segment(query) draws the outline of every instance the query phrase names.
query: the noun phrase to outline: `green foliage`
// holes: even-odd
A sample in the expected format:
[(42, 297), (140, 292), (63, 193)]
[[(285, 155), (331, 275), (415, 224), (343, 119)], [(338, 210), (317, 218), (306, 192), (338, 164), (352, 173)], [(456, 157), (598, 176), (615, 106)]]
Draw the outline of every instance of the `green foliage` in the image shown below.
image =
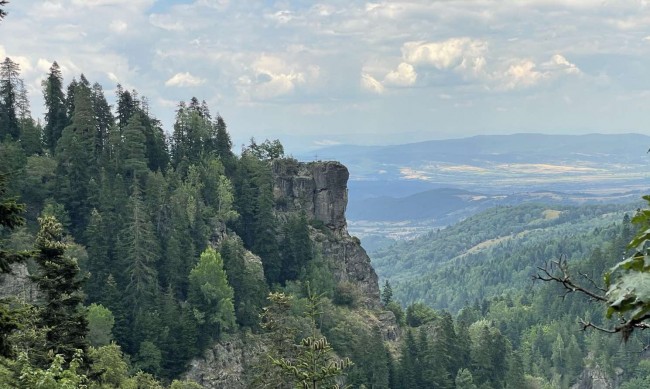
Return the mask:
[(396, 299), (405, 305), (417, 301), (421, 301), (437, 309), (448, 309), (455, 312), (473, 300), (514, 293), (530, 286), (530, 275), (547, 261), (563, 256), (572, 261), (589, 256), (593, 250), (612, 238), (612, 226), (622, 218), (625, 210), (636, 209), (636, 205), (594, 205), (575, 207), (554, 205), (552, 209), (561, 212), (557, 218), (548, 218), (544, 216), (549, 206), (534, 204), (527, 204), (518, 206), (493, 208), (440, 231), (435, 231), (409, 242), (402, 242), (370, 254), (375, 268), (380, 278), (389, 279)]
[(80, 306), (83, 300), (82, 286), (85, 279), (80, 276), (77, 260), (64, 255), (68, 244), (63, 242), (63, 232), (62, 225), (49, 215), (39, 219), (40, 227), (36, 241), (37, 254), (35, 259), (40, 267), (39, 273), (34, 277), (45, 299), (45, 303), (41, 315), (41, 326), (47, 328), (46, 343), (48, 349), (63, 356), (67, 362), (76, 357), (77, 350), (85, 351), (88, 346), (86, 338), (88, 331), (86, 317)]
[(103, 306), (102, 305), (93, 303), (87, 309), (88, 331), (87, 339), (91, 346), (96, 347), (108, 345), (112, 339), (112, 331), (115, 321), (114, 317), (111, 311)]
[(226, 274), (223, 268), (223, 262), (219, 253), (208, 247), (201, 255), (199, 263), (191, 270), (189, 277), (189, 294), (188, 299), (195, 309), (195, 316), (204, 333), (212, 339), (218, 339), (222, 331), (232, 330), (235, 326), (235, 315), (233, 302), (234, 296), (233, 290), (228, 283)]
[(311, 293), (308, 285), (308, 297), (307, 316), (311, 323), (312, 335), (304, 338), (296, 345), (297, 349), (295, 357), (291, 359), (283, 358), (277, 359), (269, 355), (273, 363), (281, 369), (284, 375), (290, 377), (296, 388), (338, 388), (339, 386), (336, 382), (337, 377), (343, 375), (345, 370), (354, 365), (349, 358), (338, 360), (334, 358), (333, 350), (326, 338), (318, 335), (316, 324), (317, 319), (320, 314), (320, 304), (319, 297)]
[(59, 354), (55, 355), (51, 363), (46, 369), (41, 369), (33, 366), (29, 363), (29, 359), (26, 354), (20, 354), (18, 358), (17, 365), (19, 372), (18, 379), (16, 383), (18, 387), (40, 389), (76, 389), (85, 387), (88, 378), (82, 373), (78, 371), (84, 363), (82, 357), (83, 353), (80, 349), (76, 351), (66, 368), (64, 355)]
[(435, 319), (436, 315), (434, 310), (428, 306), (423, 303), (419, 302), (411, 305), (407, 307), (406, 314), (406, 321), (409, 326), (414, 327), (418, 327), (431, 321)]
[(128, 363), (124, 360), (124, 356), (119, 345), (113, 343), (96, 348), (91, 346), (88, 353), (93, 363), (91, 369), (91, 374), (95, 379), (95, 385), (90, 387), (101, 387), (118, 388), (123, 387), (128, 377), (128, 372), (129, 368)]
[[(608, 306), (607, 317), (611, 317), (615, 313), (622, 316), (626, 314), (630, 317), (623, 320), (629, 322), (629, 327), (622, 330), (623, 338), (627, 340), (636, 323), (641, 323), (650, 318), (650, 243), (650, 209), (644, 209), (638, 211), (631, 221), (638, 226), (639, 232), (627, 246), (632, 250), (632, 254), (628, 257), (614, 266), (605, 276), (605, 284), (608, 289), (606, 294)], [(650, 196), (643, 196), (644, 200), (650, 204)], [(613, 275), (617, 278), (612, 280)]]
[(386, 280), (384, 286), (384, 287), (381, 293), (381, 299), (384, 306), (388, 306), (392, 301), (393, 291), (391, 286), (388, 280)]
[(264, 280), (263, 270), (261, 264), (249, 253), (245, 251), (242, 241), (237, 237), (227, 237), (221, 243), (219, 247), (219, 252), (224, 263), (224, 269), (226, 273), (229, 285), (233, 288), (234, 294), (234, 305), (237, 322), (241, 327), (256, 327), (259, 320), (259, 314), (265, 303), (268, 292), (268, 288)]
[(250, 144), (245, 151), (249, 152), (253, 155), (258, 159), (263, 161), (270, 160), (279, 159), (284, 157), (284, 149), (282, 145), (278, 139), (271, 141), (267, 139), (263, 142), (261, 144), (257, 144), (254, 138), (251, 137)]

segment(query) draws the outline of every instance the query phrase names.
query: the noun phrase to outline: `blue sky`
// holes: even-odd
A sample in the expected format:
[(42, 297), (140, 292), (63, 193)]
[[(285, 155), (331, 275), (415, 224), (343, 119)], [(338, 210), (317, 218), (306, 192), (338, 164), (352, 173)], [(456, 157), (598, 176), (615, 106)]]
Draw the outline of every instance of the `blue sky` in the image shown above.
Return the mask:
[(9, 56), (20, 64), (33, 101), (32, 111), (39, 117), (43, 112), (40, 82), (54, 59), (62, 66), (66, 83), (83, 72), (90, 81), (102, 83), (111, 101), (117, 83), (137, 90), (149, 99), (152, 111), (170, 131), (176, 103), (194, 96), (207, 101), (212, 111), (222, 113), (238, 146), (251, 138), (279, 138), (293, 154), (324, 145), (340, 143), (389, 144), (481, 134), (528, 132), (558, 133), (621, 132), (648, 133), (650, 94), (650, 0), (526, 0), (348, 1), (114, 0), (14, 0), (6, 7), (10, 14), (0, 25), (0, 57)]

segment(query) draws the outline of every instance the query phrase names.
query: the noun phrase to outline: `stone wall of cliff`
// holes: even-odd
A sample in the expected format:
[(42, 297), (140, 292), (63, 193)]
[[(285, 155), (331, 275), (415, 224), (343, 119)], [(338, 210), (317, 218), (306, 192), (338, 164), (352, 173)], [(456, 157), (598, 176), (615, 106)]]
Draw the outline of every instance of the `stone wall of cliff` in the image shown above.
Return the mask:
[(318, 162), (302, 163), (289, 159), (274, 161), (272, 166), (274, 178), (274, 194), (277, 212), (281, 218), (283, 213), (304, 212), (308, 219), (322, 223), (325, 230), (312, 229), (312, 238), (319, 247), (324, 258), (330, 262), (334, 271), (334, 276), (337, 282), (348, 281), (356, 285), (362, 293), (365, 306), (379, 307), (379, 294), (378, 277), (371, 265), (369, 257), (360, 244), (359, 240), (349, 235), (345, 215), (348, 196), (347, 184), (349, 177), (348, 169), (339, 162)]

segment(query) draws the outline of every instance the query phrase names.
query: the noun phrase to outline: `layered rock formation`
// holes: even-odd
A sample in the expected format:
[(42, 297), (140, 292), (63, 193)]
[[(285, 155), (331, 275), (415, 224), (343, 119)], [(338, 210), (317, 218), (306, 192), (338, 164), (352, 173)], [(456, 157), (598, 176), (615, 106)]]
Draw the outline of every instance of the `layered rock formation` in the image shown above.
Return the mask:
[(347, 182), (350, 174), (345, 166), (337, 162), (322, 162), (300, 163), (294, 160), (286, 159), (273, 162), (274, 192), (277, 211), (282, 217), (282, 213), (304, 212), (308, 219), (322, 224), (324, 228), (312, 230), (312, 238), (320, 247), (323, 257), (331, 263), (336, 281), (348, 281), (356, 285), (361, 292), (364, 304), (369, 307), (377, 307), (379, 303), (379, 295), (378, 278), (365, 251), (361, 246), (359, 240), (349, 235), (345, 215), (347, 204)]

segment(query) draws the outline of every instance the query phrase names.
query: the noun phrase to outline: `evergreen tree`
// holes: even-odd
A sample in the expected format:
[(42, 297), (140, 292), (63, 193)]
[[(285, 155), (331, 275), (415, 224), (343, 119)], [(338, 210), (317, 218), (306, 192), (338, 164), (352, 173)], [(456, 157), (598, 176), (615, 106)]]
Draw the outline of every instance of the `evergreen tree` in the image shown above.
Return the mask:
[(392, 288), (388, 280), (386, 280), (385, 283), (381, 296), (382, 303), (383, 303), (385, 307), (389, 305), (389, 304), (392, 300), (393, 292)]
[[(15, 199), (6, 197), (5, 176), (0, 174), (0, 238), (4, 235), (5, 231), (9, 231), (18, 227), (24, 223), (24, 218), (21, 216), (25, 209), (24, 204), (18, 204)], [(8, 334), (19, 327), (19, 323), (14, 315), (4, 301), (0, 301), (0, 357), (10, 357), (12, 352), (8, 340)], [(10, 264), (18, 262), (25, 261), (30, 255), (25, 252), (17, 252), (6, 249), (4, 239), (0, 240), (0, 274), (10, 273), (11, 269)]]
[(110, 130), (114, 124), (114, 118), (111, 111), (111, 107), (106, 100), (102, 87), (98, 82), (92, 85), (91, 94), (91, 100), (96, 127), (95, 132), (95, 148), (94, 153), (96, 160), (104, 159), (105, 155), (105, 149), (108, 145), (108, 139)]
[(270, 356), (274, 365), (278, 366), (284, 374), (292, 379), (296, 387), (314, 389), (321, 387), (335, 387), (335, 379), (343, 375), (345, 370), (354, 365), (348, 357), (337, 361), (333, 354), (333, 350), (326, 337), (319, 335), (316, 324), (320, 313), (320, 301), (318, 296), (311, 293), (309, 285), (307, 285), (307, 313), (311, 326), (311, 336), (302, 339), (297, 346), (297, 354), (293, 360), (283, 358), (277, 359)]
[(20, 67), (17, 63), (13, 62), (10, 58), (6, 57), (4, 61), (0, 64), (0, 141), (8, 137), (15, 140), (19, 139), (20, 131), (17, 112), (17, 97), (19, 82)]
[(223, 258), (224, 266), (228, 279), (228, 283), (232, 286), (234, 293), (234, 302), (236, 317), (238, 324), (243, 327), (256, 327), (259, 319), (259, 315), (264, 304), (268, 293), (268, 289), (263, 279), (258, 278), (263, 269), (256, 269), (260, 265), (249, 259), (247, 262), (246, 257), (251, 254), (246, 253), (240, 238), (236, 237), (228, 237), (222, 241), (219, 247), (219, 252)]
[(65, 255), (66, 245), (63, 241), (63, 227), (54, 217), (46, 216), (39, 219), (40, 227), (36, 241), (37, 256), (36, 260), (40, 267), (40, 271), (34, 278), (46, 300), (41, 316), (42, 326), (47, 329), (47, 349), (53, 350), (54, 354), (62, 354), (66, 361), (71, 361), (78, 350), (86, 351), (88, 347), (86, 338), (88, 331), (88, 323), (81, 306), (84, 297), (82, 287), (85, 280), (80, 274), (80, 270), (76, 259)]
[(125, 270), (125, 292), (127, 300), (134, 313), (146, 309), (151, 306), (158, 291), (157, 271), (155, 265), (159, 255), (157, 249), (159, 245), (154, 233), (153, 227), (142, 201), (139, 188), (136, 184), (128, 202), (128, 218), (124, 227), (119, 234), (119, 247), (120, 259)]
[(46, 79), (43, 80), (42, 85), (44, 98), (46, 109), (45, 117), (44, 140), (45, 146), (49, 149), (52, 154), (55, 151), (57, 143), (62, 134), (63, 130), (67, 124), (66, 111), (66, 99), (63, 90), (63, 80), (61, 71), (57, 62), (53, 62), (50, 68)]
[(90, 95), (90, 89), (80, 83), (74, 93), (75, 99), (73, 115), (70, 124), (65, 127), (57, 145), (58, 175), (58, 195), (71, 217), (75, 232), (84, 229), (90, 212), (89, 203), (89, 187), (90, 179), (98, 175), (97, 161), (94, 153), (96, 125)]
[(129, 120), (128, 124), (123, 130), (123, 137), (124, 141), (123, 150), (123, 165), (125, 178), (129, 179), (133, 179), (137, 177), (145, 178), (148, 171), (146, 154), (144, 127), (142, 123), (142, 118), (140, 114), (136, 112)]
[(235, 326), (235, 318), (233, 301), (235, 293), (228, 283), (221, 256), (213, 248), (207, 248), (201, 255), (199, 263), (191, 271), (189, 277), (189, 291), (188, 300), (195, 309), (195, 315), (199, 323), (202, 334), (206, 335), (211, 339), (218, 339), (222, 332), (232, 330)]

